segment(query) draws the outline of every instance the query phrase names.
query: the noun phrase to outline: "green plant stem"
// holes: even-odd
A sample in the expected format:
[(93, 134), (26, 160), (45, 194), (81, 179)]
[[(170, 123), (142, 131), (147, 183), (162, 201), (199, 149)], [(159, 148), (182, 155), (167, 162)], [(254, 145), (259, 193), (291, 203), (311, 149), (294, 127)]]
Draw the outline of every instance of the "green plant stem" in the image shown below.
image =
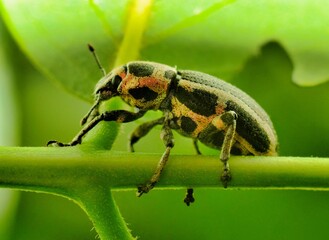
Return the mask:
[[(0, 187), (4, 187), (29, 191), (39, 191), (60, 195), (74, 200), (86, 211), (94, 225), (97, 232), (102, 239), (133, 239), (111, 196), (111, 189), (130, 188), (136, 189), (139, 184), (144, 183), (150, 178), (161, 156), (160, 154), (150, 154), (113, 152), (92, 147), (92, 143), (75, 147), (58, 148), (44, 147), (0, 147)], [(238, 156), (230, 158), (230, 164), (233, 178), (229, 185), (229, 189), (240, 188), (267, 188), (321, 190), (329, 190), (329, 158), (267, 157), (244, 157)], [(222, 188), (219, 180), (221, 164), (217, 156), (185, 156), (172, 155), (157, 187), (175, 188), (182, 187), (213, 187)]]
[[(36, 147), (23, 148), (19, 147), (0, 147), (0, 186), (25, 190), (37, 190), (65, 195), (73, 189), (101, 184), (111, 188), (134, 188), (138, 185), (147, 181), (152, 174), (161, 156), (160, 154), (151, 154), (114, 152), (103, 150), (96, 150), (82, 146), (80, 147), (56, 148)], [(287, 188), (310, 189), (329, 189), (329, 158), (295, 157), (270, 157), (252, 156), (248, 157), (236, 156), (231, 158), (230, 162), (233, 178), (229, 185), (230, 188)], [(172, 155), (157, 187), (216, 187), (221, 188), (219, 177), (221, 166), (218, 156)]]
[(78, 203), (82, 209), (84, 209), (87, 214), (92, 221), (94, 226), (97, 231), (99, 235), (100, 239), (110, 239), (125, 240), (129, 240), (136, 239), (131, 236), (130, 232), (119, 211), (112, 196), (110, 188), (104, 185), (91, 188), (80, 188), (75, 191), (76, 195), (75, 199)]

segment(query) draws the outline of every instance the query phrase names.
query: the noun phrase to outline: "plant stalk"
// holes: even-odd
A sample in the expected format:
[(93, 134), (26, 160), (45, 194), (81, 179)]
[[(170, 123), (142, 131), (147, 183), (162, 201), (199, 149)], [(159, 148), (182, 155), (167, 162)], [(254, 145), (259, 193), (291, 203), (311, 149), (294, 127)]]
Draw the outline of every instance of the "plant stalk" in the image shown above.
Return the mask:
[(98, 187), (90, 188), (90, 186), (85, 188), (76, 189), (75, 193), (76, 195), (75, 200), (82, 209), (84, 210), (91, 220), (100, 238), (105, 240), (109, 239), (114, 240), (131, 240), (135, 239), (130, 233), (130, 231), (127, 226), (118, 209), (112, 196), (110, 188), (105, 185), (98, 185)]
[[(140, 184), (146, 182), (155, 169), (162, 154), (152, 154), (117, 152), (95, 149), (80, 146), (78, 147), (57, 148), (37, 147), (0, 147), (0, 186), (25, 190), (43, 191), (53, 193), (65, 194), (73, 189), (78, 188), (104, 183), (110, 188), (135, 188)], [(273, 157), (251, 156), (232, 156), (229, 161), (232, 174), (232, 180), (229, 184), (229, 188), (285, 188), (308, 189), (329, 189), (329, 158), (301, 157)], [(218, 156), (178, 155), (172, 155), (156, 187), (215, 187), (222, 188), (219, 178), (222, 166)]]
[[(80, 146), (60, 148), (54, 147), (0, 147), (0, 187), (31, 191), (37, 191), (60, 195), (72, 199), (84, 209), (94, 224), (95, 228), (101, 239), (133, 239), (111, 195), (111, 189), (135, 188), (140, 184), (145, 183), (152, 175), (161, 156), (160, 154), (151, 154), (116, 152), (95, 148), (90, 144)], [(241, 188), (282, 189), (329, 190), (329, 158), (281, 157), (249, 157), (236, 156), (229, 160), (232, 173), (232, 181), (228, 184), (229, 189)], [(197, 187), (212, 187), (223, 188), (220, 182), (221, 163), (218, 156), (204, 156), (196, 155), (185, 156), (172, 155), (156, 187), (160, 188)]]

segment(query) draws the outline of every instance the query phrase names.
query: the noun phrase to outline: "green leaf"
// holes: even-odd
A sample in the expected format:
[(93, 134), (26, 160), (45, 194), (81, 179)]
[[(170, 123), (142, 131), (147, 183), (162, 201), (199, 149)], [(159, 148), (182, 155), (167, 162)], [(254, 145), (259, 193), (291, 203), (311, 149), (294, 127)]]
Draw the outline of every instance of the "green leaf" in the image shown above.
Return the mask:
[(192, 0), (186, 1), (161, 0), (153, 1), (121, 1), (34, 1), (2, 0), (2, 13), (10, 30), (23, 50), (43, 72), (70, 91), (85, 99), (92, 100), (91, 95), (95, 84), (101, 75), (87, 49), (85, 44), (90, 43), (94, 45), (100, 58), (108, 71), (115, 65), (134, 59), (143, 59), (161, 62), (181, 68), (196, 69), (228, 79), (235, 75), (243, 66), (246, 60), (258, 52), (261, 45), (271, 40), (277, 41), (286, 48), (294, 64), (293, 79), (298, 84), (308, 86), (319, 84), (327, 80), (329, 75), (329, 50), (327, 46), (328, 33), (327, 29), (329, 1), (272, 1), (264, 0), (255, 2), (250, 0), (232, 1), (227, 0), (201, 1)]
[[(87, 43), (94, 44), (99, 50), (100, 57), (108, 64), (114, 59), (115, 51), (122, 33), (124, 16), (128, 1), (118, 1), (114, 4), (110, 2), (105, 1), (96, 6), (95, 3), (86, 1), (3, 1), (3, 14), (9, 28), (20, 46), (35, 64), (47, 75), (75, 94), (85, 99), (92, 100), (92, 95), (95, 83), (101, 77), (101, 73), (97, 68), (91, 55), (87, 50)], [(116, 12), (114, 14), (102, 15), (102, 11), (97, 8), (105, 9), (110, 13)]]

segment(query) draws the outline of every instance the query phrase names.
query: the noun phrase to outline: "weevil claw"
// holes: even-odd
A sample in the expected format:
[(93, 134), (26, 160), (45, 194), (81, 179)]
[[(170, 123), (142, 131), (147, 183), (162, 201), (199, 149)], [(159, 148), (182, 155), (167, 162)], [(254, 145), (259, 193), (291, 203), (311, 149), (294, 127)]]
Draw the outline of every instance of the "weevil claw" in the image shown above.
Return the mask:
[(48, 141), (47, 146), (58, 147), (65, 147), (74, 146), (78, 144), (80, 144), (80, 142), (78, 141), (74, 141), (70, 143), (64, 143), (54, 140), (50, 140), (52, 141)]
[(55, 140), (50, 140), (52, 141), (48, 141), (47, 146), (57, 147), (61, 147), (66, 146), (66, 144), (59, 142)]
[(152, 182), (142, 185), (138, 186), (136, 194), (137, 197), (141, 197), (144, 193), (148, 193), (151, 189), (153, 189), (156, 183), (157, 182), (152, 183), (154, 182)]
[(147, 185), (142, 185), (138, 186), (136, 194), (137, 197), (141, 197), (143, 194), (148, 192), (149, 190), (147, 187)]

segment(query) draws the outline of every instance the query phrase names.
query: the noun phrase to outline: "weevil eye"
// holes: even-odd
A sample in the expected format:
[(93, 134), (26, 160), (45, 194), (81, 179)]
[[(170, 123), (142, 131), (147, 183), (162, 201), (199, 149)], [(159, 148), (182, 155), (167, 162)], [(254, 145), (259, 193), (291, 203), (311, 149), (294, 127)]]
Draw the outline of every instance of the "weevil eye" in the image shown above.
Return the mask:
[(111, 83), (114, 90), (116, 90), (118, 87), (122, 80), (122, 78), (118, 75), (114, 75), (116, 76), (112, 79)]
[(96, 95), (100, 96), (99, 97), (99, 100), (102, 100), (100, 101), (105, 100), (111, 98), (113, 96), (112, 91), (111, 91), (107, 88), (101, 88), (103, 89), (99, 89), (96, 93)]

